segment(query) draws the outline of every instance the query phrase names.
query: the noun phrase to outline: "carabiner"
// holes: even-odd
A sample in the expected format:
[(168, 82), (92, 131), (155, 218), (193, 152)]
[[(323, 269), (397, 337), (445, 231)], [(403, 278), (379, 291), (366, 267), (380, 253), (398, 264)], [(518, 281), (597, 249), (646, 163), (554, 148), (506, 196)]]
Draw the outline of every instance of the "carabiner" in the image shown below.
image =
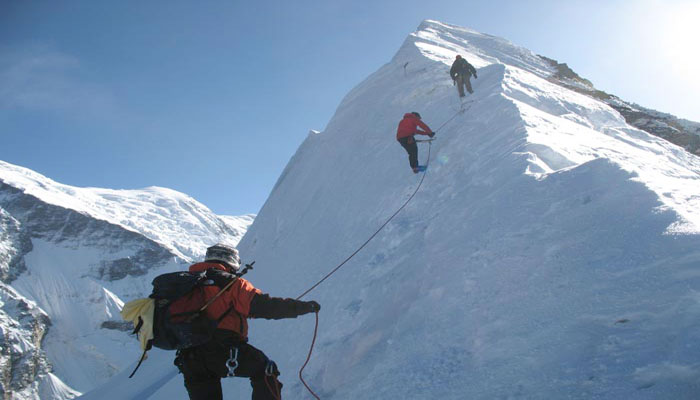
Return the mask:
[(279, 371), (275, 362), (271, 360), (268, 360), (266, 364), (265, 370), (265, 374), (268, 376), (278, 376), (280, 375)]
[(235, 370), (238, 366), (238, 355), (239, 351), (237, 347), (234, 347), (230, 349), (230, 356), (228, 360), (226, 362), (226, 366), (228, 370), (228, 375), (226, 376), (230, 377), (235, 376)]

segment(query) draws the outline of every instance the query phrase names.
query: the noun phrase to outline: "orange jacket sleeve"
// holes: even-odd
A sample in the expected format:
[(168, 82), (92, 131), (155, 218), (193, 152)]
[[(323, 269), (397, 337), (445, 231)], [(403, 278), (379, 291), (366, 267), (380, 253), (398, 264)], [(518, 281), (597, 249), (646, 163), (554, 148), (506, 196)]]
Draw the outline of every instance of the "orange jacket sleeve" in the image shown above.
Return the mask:
[(230, 296), (233, 301), (235, 311), (246, 318), (250, 313), (250, 305), (253, 298), (256, 294), (261, 294), (262, 292), (256, 288), (248, 281), (242, 278), (238, 278), (234, 283), (230, 290)]

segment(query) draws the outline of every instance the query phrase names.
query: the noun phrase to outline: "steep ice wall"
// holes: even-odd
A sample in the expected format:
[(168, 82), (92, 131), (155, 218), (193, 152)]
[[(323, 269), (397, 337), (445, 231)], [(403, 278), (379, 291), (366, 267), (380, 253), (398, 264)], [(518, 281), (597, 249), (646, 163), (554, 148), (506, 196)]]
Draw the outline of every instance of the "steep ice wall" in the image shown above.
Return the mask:
[[(298, 296), (357, 247), (398, 208), (418, 183), (394, 137), (397, 122), (406, 111), (418, 111), (433, 129), (447, 122), (438, 132), (424, 186), (407, 208), (348, 265), (308, 296), (322, 302), (320, 341), (307, 374), (322, 398), (345, 399), (368, 398), (692, 398), (700, 393), (695, 380), (700, 370), (690, 352), (698, 338), (698, 298), (700, 161), (680, 148), (630, 126), (610, 106), (548, 82), (549, 66), (529, 51), (488, 35), (429, 21), (410, 37), (392, 60), (347, 95), (324, 132), (309, 136), (294, 156), (240, 246), (243, 255), (259, 260), (254, 281), (274, 294)], [(287, 370), (287, 394), (302, 399), (304, 388), (289, 375), (302, 363), (310, 338), (311, 320), (254, 324), (252, 337)], [(452, 120), (461, 107), (446, 71), (458, 52), (479, 69), (465, 113)], [(424, 164), (428, 148), (422, 144), (419, 157)]]
[[(699, 227), (700, 160), (679, 148), (628, 125), (618, 112), (598, 101), (549, 82), (553, 67), (542, 58), (503, 39), (428, 20), (408, 38), (392, 60), (346, 95), (324, 132), (309, 135), (285, 168), (259, 215), (238, 246), (244, 258), (258, 261), (249, 278), (258, 288), (277, 296), (297, 297), (362, 244), (409, 197), (421, 178), (410, 171), (405, 153), (394, 138), (397, 123), (405, 112), (418, 111), (433, 129), (440, 128), (433, 145), (420, 145), (420, 163), (431, 161), (422, 187), (410, 204), (354, 259), (306, 297), (322, 303), (318, 342), (305, 376), (322, 399), (479, 399), (512, 398), (691, 399), (699, 397), (697, 351), (700, 328), (700, 246)], [(281, 366), (285, 398), (309, 398), (294, 374), (306, 356), (313, 327), (312, 316), (286, 321), (253, 321), (250, 342), (262, 349)], [(185, 395), (181, 379), (169, 363), (173, 355), (156, 351), (136, 383), (125, 379), (126, 371), (84, 399), (128, 397), (162, 399)], [(455, 54), (461, 54), (479, 69), (473, 93), (462, 105), (447, 73)], [(250, 396), (248, 382), (227, 379), (225, 391), (233, 398)]]

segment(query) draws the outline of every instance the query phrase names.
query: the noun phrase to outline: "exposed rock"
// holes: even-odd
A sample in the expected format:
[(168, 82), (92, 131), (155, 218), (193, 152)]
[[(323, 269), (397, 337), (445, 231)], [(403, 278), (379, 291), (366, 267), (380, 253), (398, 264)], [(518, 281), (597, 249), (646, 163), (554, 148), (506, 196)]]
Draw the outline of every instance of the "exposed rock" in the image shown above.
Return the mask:
[(13, 393), (29, 391), (33, 393), (36, 389), (35, 383), (42, 377), (51, 372), (51, 367), (44, 352), (41, 348), (42, 341), (51, 325), (48, 315), (32, 303), (23, 298), (10, 287), (0, 283), (0, 297), (2, 301), (2, 307), (0, 307), (0, 393), (4, 399), (13, 399)]
[(32, 244), (28, 234), (24, 231), (20, 229), (20, 223), (0, 206), (0, 281), (9, 283), (26, 270), (23, 256), (32, 250)]
[(696, 155), (700, 155), (700, 123), (684, 120), (669, 114), (656, 111), (623, 100), (618, 97), (596, 89), (590, 81), (581, 77), (565, 63), (560, 63), (550, 58), (539, 56), (555, 69), (555, 74), (551, 76), (551, 80), (556, 83), (580, 93), (588, 95), (604, 102), (619, 112), (630, 125), (671, 142)]
[(102, 280), (111, 281), (122, 279), (128, 276), (141, 276), (146, 274), (148, 270), (159, 266), (163, 264), (167, 258), (172, 257), (165, 249), (155, 246), (154, 247), (140, 250), (133, 256), (110, 260), (101, 261), (95, 272), (95, 277)]
[(117, 330), (120, 331), (129, 332), (133, 331), (134, 327), (132, 323), (128, 321), (104, 321), (101, 325), (102, 330), (103, 329)]

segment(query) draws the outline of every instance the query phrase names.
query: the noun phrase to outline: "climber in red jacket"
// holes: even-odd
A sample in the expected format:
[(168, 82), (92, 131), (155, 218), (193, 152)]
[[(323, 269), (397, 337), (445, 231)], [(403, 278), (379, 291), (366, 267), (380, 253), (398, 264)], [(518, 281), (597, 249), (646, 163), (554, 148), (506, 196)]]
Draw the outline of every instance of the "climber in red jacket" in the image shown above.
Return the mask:
[[(408, 153), (410, 166), (414, 173), (418, 173), (422, 167), (418, 165), (418, 150), (414, 135), (419, 134), (426, 135), (432, 138), (435, 134), (426, 124), (421, 121), (421, 115), (417, 112), (413, 112), (409, 113), (406, 113), (403, 118), (399, 123), (397, 131), (397, 140)], [(423, 130), (418, 129), (420, 126)]]

